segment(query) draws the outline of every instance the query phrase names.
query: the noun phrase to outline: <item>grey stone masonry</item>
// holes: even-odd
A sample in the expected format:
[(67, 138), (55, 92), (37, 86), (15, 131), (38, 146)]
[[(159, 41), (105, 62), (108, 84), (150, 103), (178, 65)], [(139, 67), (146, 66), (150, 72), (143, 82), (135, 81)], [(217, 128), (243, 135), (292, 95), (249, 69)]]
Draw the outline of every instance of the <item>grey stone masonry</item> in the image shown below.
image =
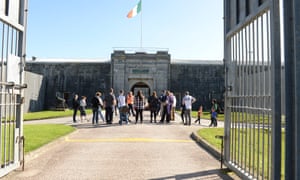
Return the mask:
[[(68, 106), (71, 106), (71, 99), (76, 92), (80, 96), (87, 96), (88, 103), (94, 95), (96, 91), (106, 92), (111, 86), (111, 67), (110, 63), (91, 63), (87, 62), (75, 63), (59, 63), (55, 62), (49, 63), (39, 63), (27, 63), (26, 67), (26, 71), (38, 74), (43, 76), (41, 87), (37, 90), (40, 97), (43, 97), (44, 103), (43, 109), (50, 109), (56, 107), (57, 103), (56, 96), (58, 96), (65, 99)], [(29, 85), (33, 83), (30, 82), (35, 80), (33, 79), (26, 79)], [(34, 111), (30, 106), (28, 109)]]
[[(166, 52), (162, 51), (155, 54), (148, 54), (143, 52), (139, 52), (131, 54), (126, 53), (123, 51), (116, 51), (111, 55), (113, 86), (116, 91), (123, 89), (126, 91), (130, 90), (134, 91), (134, 88), (139, 88), (139, 84), (143, 84), (149, 88), (149, 92), (156, 91), (160, 91), (169, 88), (170, 68), (170, 55)], [(147, 96), (150, 94), (144, 94)]]
[(212, 62), (209, 64), (199, 61), (193, 64), (184, 63), (184, 61), (181, 63), (177, 63), (171, 64), (171, 78), (170, 82), (171, 86), (170, 89), (176, 93), (176, 97), (180, 100), (178, 102), (180, 103), (185, 91), (189, 91), (190, 95), (194, 96), (197, 100), (193, 105), (193, 109), (197, 109), (201, 104), (206, 111), (211, 107), (211, 101), (213, 98), (217, 99), (220, 104), (223, 105), (224, 78), (224, 67), (222, 63), (217, 64), (217, 63), (213, 64)]
[(96, 91), (100, 91), (104, 95), (108, 92), (110, 88), (114, 88), (116, 96), (121, 88), (126, 92), (133, 91), (135, 95), (138, 90), (142, 90), (147, 98), (155, 90), (159, 96), (162, 90), (169, 89), (175, 94), (177, 101), (177, 107), (178, 109), (185, 91), (189, 91), (197, 100), (193, 107), (194, 110), (198, 109), (199, 105), (202, 105), (206, 111), (210, 108), (212, 99), (216, 98), (222, 106), (223, 102), (224, 80), (224, 67), (222, 61), (180, 60), (171, 60), (171, 55), (166, 51), (158, 51), (154, 53), (137, 52), (133, 53), (127, 53), (124, 51), (114, 51), (111, 55), (111, 60), (103, 60), (53, 59), (48, 61), (42, 60), (31, 61), (26, 63), (26, 73), (25, 82), (29, 85), (26, 94), (25, 111), (36, 111), (55, 108), (58, 108), (58, 102), (59, 98), (65, 99), (66, 103), (66, 107), (70, 107), (72, 96), (76, 93), (80, 96), (87, 96), (88, 105)]

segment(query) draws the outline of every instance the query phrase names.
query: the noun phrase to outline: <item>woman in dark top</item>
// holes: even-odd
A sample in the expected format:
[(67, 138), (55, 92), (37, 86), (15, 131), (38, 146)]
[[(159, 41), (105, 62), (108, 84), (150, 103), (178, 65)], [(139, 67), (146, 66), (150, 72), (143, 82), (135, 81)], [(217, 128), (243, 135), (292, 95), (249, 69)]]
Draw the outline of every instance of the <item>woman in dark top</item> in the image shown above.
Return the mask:
[(159, 100), (157, 96), (156, 91), (153, 91), (152, 96), (151, 95), (148, 99), (148, 103), (150, 111), (150, 118), (151, 118), (150, 122), (151, 124), (154, 117), (154, 123), (156, 123), (157, 110), (159, 106), (160, 102), (159, 104)]

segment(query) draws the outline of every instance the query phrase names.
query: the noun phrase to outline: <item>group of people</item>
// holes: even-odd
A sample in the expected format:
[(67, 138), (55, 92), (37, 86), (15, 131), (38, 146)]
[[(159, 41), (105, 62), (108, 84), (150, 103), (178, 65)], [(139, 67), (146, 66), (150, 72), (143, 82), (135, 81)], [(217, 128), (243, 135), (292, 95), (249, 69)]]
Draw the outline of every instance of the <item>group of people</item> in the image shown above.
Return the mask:
[(156, 91), (153, 91), (151, 96), (147, 98), (144, 96), (142, 91), (138, 90), (136, 95), (134, 97), (132, 93), (133, 92), (129, 92), (126, 98), (123, 94), (123, 90), (121, 90), (119, 95), (117, 99), (118, 109), (119, 107), (120, 117), (119, 124), (122, 125), (123, 120), (128, 124), (130, 120), (128, 117), (132, 114), (135, 118), (135, 124), (139, 123), (137, 122), (143, 123), (143, 117), (144, 117), (143, 113), (147, 106), (150, 111), (150, 123), (157, 123), (158, 121), (157, 117), (160, 112), (161, 118), (158, 123), (170, 122), (170, 120), (174, 119), (175, 108), (176, 104), (176, 98), (173, 93), (167, 90), (163, 91), (161, 95), (158, 98)]
[(153, 119), (155, 124), (157, 121), (157, 115), (160, 114), (161, 119), (160, 117), (159, 123), (164, 123), (164, 122), (168, 123), (175, 118), (176, 97), (176, 96), (169, 90), (164, 90), (158, 98), (155, 91), (151, 95), (148, 100), (150, 112), (150, 121), (151, 123)]
[[(147, 106), (150, 111), (150, 123), (170, 123), (170, 121), (175, 119), (176, 96), (169, 90), (163, 90), (159, 97), (154, 90), (151, 95), (146, 99), (141, 90), (138, 90), (135, 96), (131, 90), (126, 95), (124, 90), (120, 90), (118, 96), (116, 97), (112, 88), (111, 88), (108, 94), (102, 99), (102, 93), (97, 91), (91, 101), (91, 105), (93, 114), (92, 119), (92, 124), (98, 124), (100, 119), (107, 124), (112, 124), (114, 111), (117, 115), (117, 109), (119, 112), (119, 124), (122, 125), (124, 121), (124, 123), (129, 124), (131, 121), (128, 116), (135, 116), (135, 125), (139, 121), (143, 124), (143, 113)], [(182, 120), (184, 125), (191, 125), (191, 115), (192, 105), (197, 99), (190, 95), (188, 91), (186, 91), (181, 103), (181, 114)], [(79, 100), (78, 94), (75, 94), (72, 102), (73, 104), (73, 121), (75, 124), (78, 109), (80, 113), (80, 121), (83, 122), (84, 120), (89, 121), (86, 116), (87, 99), (86, 96), (82, 96)], [(210, 126), (217, 126), (217, 113), (216, 111), (218, 107), (216, 100), (213, 100), (213, 105), (211, 109), (211, 122)], [(198, 112), (198, 117), (195, 123), (200, 123), (200, 119), (202, 115), (202, 106), (200, 106)], [(105, 117), (102, 113), (103, 109), (105, 112)], [(160, 119), (158, 119), (158, 115), (160, 115)]]
[[(120, 91), (120, 96), (118, 97), (118, 101), (117, 100), (115, 96), (112, 87), (109, 92), (104, 98), (102, 101), (102, 93), (100, 92), (96, 92), (94, 97), (92, 98), (91, 103), (92, 110), (93, 114), (92, 119), (92, 124), (98, 124), (100, 119), (108, 124), (112, 124), (113, 118), (113, 114), (116, 109), (116, 103), (118, 102), (118, 108), (124, 105), (125, 101), (122, 97), (122, 93)], [(73, 115), (73, 122), (75, 123), (77, 122), (76, 118), (78, 109), (80, 113), (80, 121), (83, 122), (84, 120), (89, 121), (86, 116), (86, 109), (87, 105), (86, 96), (81, 96), (80, 100), (77, 94), (75, 94), (73, 100), (72, 99)], [(102, 111), (105, 110), (105, 117), (103, 116)], [(130, 108), (132, 105), (128, 104)], [(133, 113), (133, 108), (132, 111)]]
[[(102, 101), (101, 92), (96, 92), (95, 96), (91, 99), (91, 105), (93, 114), (92, 119), (92, 124), (98, 124), (100, 119), (108, 124), (112, 124), (114, 111), (117, 115), (117, 109), (119, 112), (120, 119), (119, 124), (122, 124), (123, 120), (127, 125), (130, 122), (129, 117), (130, 115), (135, 116), (136, 122), (137, 123), (139, 117), (142, 124), (143, 120), (143, 111), (145, 108), (146, 100), (141, 90), (138, 91), (135, 97), (131, 91), (125, 96), (124, 91), (120, 89), (119, 95), (116, 97), (112, 88), (111, 88), (108, 94), (107, 93)], [(77, 122), (76, 118), (78, 110), (80, 113), (80, 122), (86, 121), (84, 120), (89, 121), (86, 116), (86, 110), (87, 104), (85, 96), (82, 96), (80, 100), (76, 93), (72, 101), (73, 113), (73, 122), (75, 123)], [(105, 112), (105, 119), (102, 113), (103, 109)]]

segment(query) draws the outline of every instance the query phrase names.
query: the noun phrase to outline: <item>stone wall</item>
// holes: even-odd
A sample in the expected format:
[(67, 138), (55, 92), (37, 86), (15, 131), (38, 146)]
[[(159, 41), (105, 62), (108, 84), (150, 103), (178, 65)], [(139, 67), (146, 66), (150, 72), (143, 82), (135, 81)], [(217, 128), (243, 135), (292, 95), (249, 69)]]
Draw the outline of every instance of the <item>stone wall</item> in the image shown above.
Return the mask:
[(206, 111), (211, 107), (211, 102), (212, 98), (217, 99), (221, 105), (223, 104), (224, 78), (224, 67), (222, 61), (198, 61), (194, 63), (188, 63), (184, 61), (180, 62), (175, 62), (171, 64), (171, 89), (175, 94), (178, 100), (178, 106), (185, 92), (185, 91), (189, 91), (190, 95), (194, 96), (197, 100), (193, 105), (193, 109), (197, 109), (201, 104)]
[[(111, 85), (111, 67), (110, 62), (102, 63), (104, 62), (99, 63), (83, 62), (79, 63), (69, 62), (71, 63), (64, 62), (60, 63), (54, 62), (48, 63), (38, 62), (34, 62), (28, 63), (27, 61), (26, 67), (26, 71), (39, 75), (43, 76), (43, 79), (39, 89), (34, 90), (38, 93), (33, 93), (35, 97), (44, 97), (39, 99), (39, 104), (44, 104), (43, 109), (50, 109), (58, 107), (59, 102), (56, 97), (64, 98), (66, 100), (66, 104), (70, 107), (72, 98), (75, 93), (79, 94), (79, 96), (87, 96), (88, 102), (93, 97), (96, 91), (107, 92)], [(33, 86), (34, 79), (29, 79), (33, 76), (26, 78), (26, 82), (29, 86)], [(29, 110), (34, 111), (32, 107), (28, 107)], [(31, 96), (29, 96), (29, 101), (34, 98)]]
[[(26, 107), (25, 111), (38, 111), (44, 109), (48, 109), (57, 108), (58, 104), (57, 97), (66, 99), (66, 103), (70, 108), (71, 104), (71, 99), (75, 93), (87, 96), (89, 102), (97, 90), (105, 94), (112, 87), (117, 91), (122, 87), (126, 92), (131, 89), (126, 89), (126, 87), (131, 88), (130, 84), (113, 87), (112, 82), (118, 80), (113, 77), (111, 61), (89, 62), (84, 61), (76, 62), (73, 61), (69, 62), (61, 61), (63, 62), (27, 62), (26, 67), (27, 75), (25, 80), (28, 85), (26, 96)], [(141, 75), (141, 81), (149, 84), (150, 90), (156, 90), (160, 96), (160, 89), (166, 88), (171, 90), (175, 95), (177, 99), (177, 107), (179, 108), (181, 101), (185, 91), (189, 91), (197, 100), (193, 107), (195, 111), (201, 103), (207, 111), (211, 105), (211, 99), (215, 98), (222, 103), (223, 98), (224, 80), (224, 70), (222, 61), (179, 61), (172, 60), (165, 70), (170, 72), (169, 78), (165, 78), (166, 82), (161, 84), (165, 87), (161, 87), (159, 82), (157, 85), (148, 83), (150, 77), (143, 79)], [(130, 74), (132, 70), (127, 67), (127, 71), (123, 76), (128, 78), (122, 80), (125, 84), (130, 82), (130, 77), (135, 75), (134, 73)], [(151, 78), (155, 81), (160, 82), (163, 76), (154, 74)], [(151, 67), (147, 64), (142, 67)], [(131, 60), (129, 67), (133, 66)], [(155, 68), (163, 68), (159, 66)], [(150, 68), (152, 73), (154, 70)]]

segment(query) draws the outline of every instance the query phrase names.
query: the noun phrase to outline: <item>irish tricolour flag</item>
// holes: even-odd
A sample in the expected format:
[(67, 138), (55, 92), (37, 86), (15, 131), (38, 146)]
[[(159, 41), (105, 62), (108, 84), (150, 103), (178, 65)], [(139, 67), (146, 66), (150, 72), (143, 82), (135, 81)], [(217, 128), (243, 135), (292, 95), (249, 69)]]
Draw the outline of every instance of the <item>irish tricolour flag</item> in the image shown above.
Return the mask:
[(136, 6), (132, 9), (131, 10), (127, 15), (128, 18), (131, 18), (137, 15), (141, 10), (141, 2), (142, 4), (141, 0), (140, 0)]

